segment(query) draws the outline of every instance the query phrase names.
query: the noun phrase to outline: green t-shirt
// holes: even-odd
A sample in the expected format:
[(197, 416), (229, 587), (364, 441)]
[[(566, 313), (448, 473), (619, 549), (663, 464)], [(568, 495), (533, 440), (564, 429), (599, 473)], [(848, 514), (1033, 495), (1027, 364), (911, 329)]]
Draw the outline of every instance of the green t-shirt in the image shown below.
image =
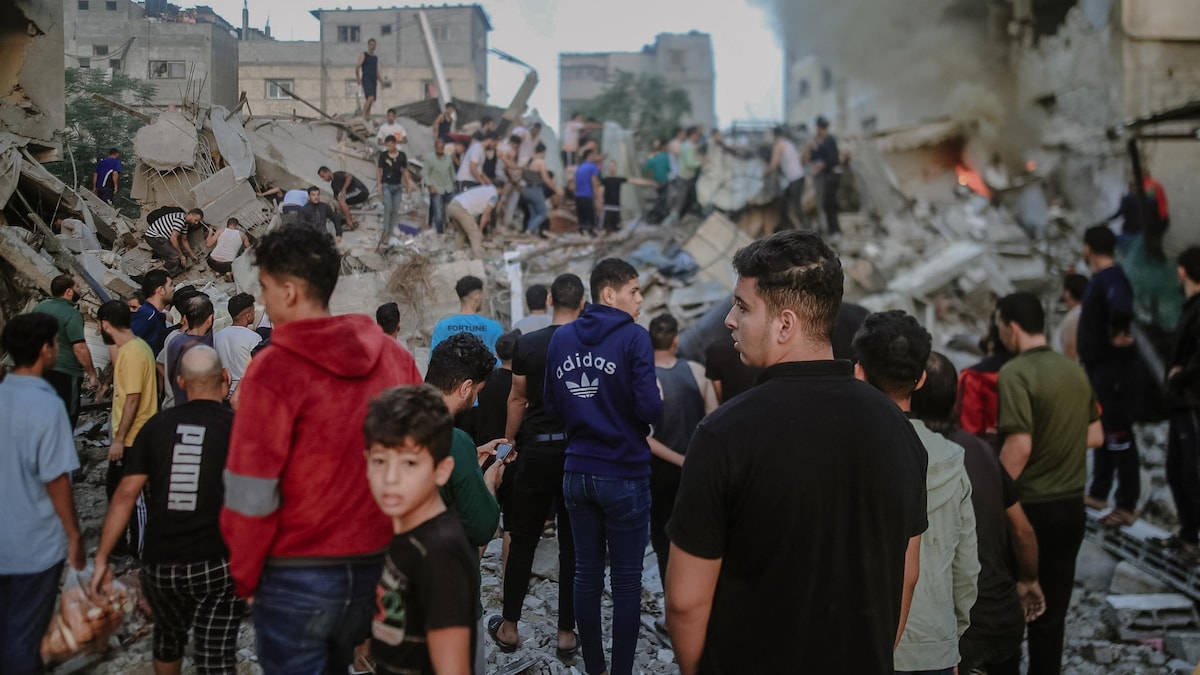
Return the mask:
[[(472, 437), (462, 430), (455, 427), (452, 440), (451, 455), (454, 460), (454, 467), (448, 483), (440, 489), (441, 496), (448, 509), (458, 515), (471, 546), (476, 548), (484, 546), (494, 537), (499, 521), (500, 509), (497, 501), (488, 489), (478, 462), (478, 454)], [(482, 605), (480, 600), (477, 609), (477, 616), (482, 616)]]
[(83, 317), (74, 303), (62, 298), (49, 298), (38, 304), (33, 311), (50, 315), (56, 318), (59, 324), (58, 337), (58, 356), (53, 370), (70, 376), (81, 377), (85, 374), (81, 364), (75, 355), (73, 349), (74, 344), (85, 342)]
[(998, 432), (1001, 437), (1015, 432), (1032, 435), (1032, 448), (1028, 463), (1017, 480), (1022, 502), (1037, 503), (1082, 496), (1087, 477), (1086, 460), (1088, 426), (1100, 417), (1091, 385), (1080, 365), (1044, 346), (1024, 351), (999, 370), (999, 411)]

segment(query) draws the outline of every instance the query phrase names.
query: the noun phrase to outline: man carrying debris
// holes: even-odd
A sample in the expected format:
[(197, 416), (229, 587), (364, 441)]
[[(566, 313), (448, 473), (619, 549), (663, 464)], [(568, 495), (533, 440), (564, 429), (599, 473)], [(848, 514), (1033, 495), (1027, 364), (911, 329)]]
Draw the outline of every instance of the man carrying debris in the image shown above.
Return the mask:
[(250, 242), (246, 234), (240, 227), (240, 223), (237, 218), (230, 217), (227, 221), (226, 227), (220, 231), (212, 227), (206, 239), (206, 244), (210, 249), (208, 257), (208, 265), (213, 271), (226, 276), (227, 281), (232, 281), (232, 264), (241, 251), (250, 249)]
[[(637, 269), (624, 260), (609, 258), (598, 263), (591, 273), (590, 284), (593, 302), (578, 319), (556, 330), (548, 346), (544, 408), (551, 415), (562, 415), (567, 436), (563, 491), (575, 538), (576, 558), (575, 595), (580, 638), (588, 674), (628, 675), (632, 672), (640, 623), (642, 569), (650, 518), (650, 448), (646, 441), (651, 426), (660, 420), (664, 408), (654, 377), (653, 349), (648, 332), (635, 323), (643, 301)], [(602, 638), (601, 599), (604, 582), (606, 554), (610, 562), (613, 611), (611, 671), (607, 668)]]
[(344, 220), (342, 214), (326, 203), (321, 200), (320, 188), (316, 186), (310, 186), (307, 191), (308, 201), (300, 211), (295, 222), (299, 225), (304, 225), (316, 230), (324, 232), (328, 231), (327, 223), (332, 222), (334, 230), (335, 243), (340, 243), (344, 228)]
[[(894, 653), (894, 669), (899, 673), (948, 673), (960, 661), (958, 642), (970, 624), (970, 611), (977, 598), (977, 582), (980, 570), (975, 515), (971, 500), (972, 486), (964, 465), (964, 448), (929, 429), (922, 420), (910, 420), (929, 458), (926, 477), (928, 529), (922, 539), (920, 558), (922, 571), (915, 588), (907, 623)], [(910, 414), (912, 394), (926, 384), (925, 366), (933, 345), (931, 335), (911, 316), (897, 309), (868, 316), (852, 342), (858, 358), (854, 375), (887, 395), (905, 414)]]
[(464, 241), (470, 241), (472, 259), (481, 259), (483, 255), (482, 243), (483, 231), (491, 220), (499, 199), (499, 193), (494, 185), (482, 185), (464, 191), (453, 198), (447, 209), (447, 216), (451, 224), (457, 228), (456, 236), (456, 247), (462, 248)]
[(477, 277), (468, 275), (457, 280), (455, 290), (460, 302), (460, 312), (443, 318), (435, 324), (430, 341), (431, 351), (441, 342), (456, 333), (467, 332), (477, 335), (490, 350), (495, 354), (495, 343), (504, 331), (500, 323), (493, 319), (480, 315), (484, 301), (484, 288), (483, 281)]
[(1087, 477), (1086, 448), (1100, 446), (1105, 440), (1092, 387), (1079, 365), (1052, 351), (1046, 343), (1044, 310), (1038, 297), (1030, 293), (1015, 293), (999, 300), (994, 318), (1006, 348), (1017, 355), (999, 370), (999, 409), (998, 432), (1002, 441), (1000, 460), (1008, 474), (1016, 481), (1022, 504), (1037, 538), (1039, 580), (1045, 596), (1046, 613), (1028, 625), (1029, 675), (1059, 674), (1061, 667), (1065, 621), (1074, 584), (1076, 560), (1084, 535), (1086, 520), (1083, 497)]
[(71, 426), (73, 430), (78, 420), (83, 380), (86, 375), (86, 386), (90, 389), (96, 388), (98, 380), (90, 351), (85, 340), (83, 318), (77, 307), (80, 296), (80, 288), (72, 275), (60, 275), (51, 281), (52, 298), (40, 302), (33, 311), (53, 316), (58, 321), (58, 345), (57, 358), (52, 368), (44, 372), (44, 377), (53, 387), (65, 404)]
[(387, 81), (383, 78), (378, 66), (378, 58), (375, 54), (376, 40), (372, 38), (367, 41), (367, 51), (360, 54), (356, 67), (356, 77), (365, 99), (363, 110), (363, 121), (370, 121), (370, 112), (377, 95), (377, 84), (387, 85)]
[(13, 316), (4, 326), (0, 342), (16, 366), (0, 384), (0, 511), (0, 665), (6, 673), (30, 674), (43, 672), (39, 646), (51, 619), (65, 559), (74, 569), (83, 570), (86, 558), (75, 509), (70, 476), (80, 466), (66, 412), (43, 375), (56, 365), (58, 325), (54, 318), (41, 312)]
[(390, 135), (385, 138), (386, 149), (377, 156), (377, 184), (380, 188), (384, 204), (384, 220), (378, 248), (382, 250), (392, 235), (400, 217), (405, 187), (411, 192), (415, 192), (415, 186), (409, 171), (407, 156), (397, 148), (398, 141), (396, 137)]
[(355, 648), (369, 632), (383, 550), (391, 539), (391, 522), (374, 504), (367, 481), (362, 428), (369, 401), (388, 387), (421, 383), (414, 361), (366, 315), (331, 316), (329, 306), (342, 261), (329, 234), (307, 227), (278, 228), (264, 235), (255, 249), (264, 304), (274, 326), (271, 346), (254, 357), (239, 387), (240, 405), (234, 423), (225, 479), (225, 507), (221, 515), (221, 530), (230, 551), (230, 568), (240, 598), (253, 598), (258, 660), (267, 675), (347, 671)]
[(108, 509), (95, 558), (91, 589), (94, 594), (111, 586), (112, 574), (108, 557), (125, 529), (139, 496), (148, 487), (145, 549), (140, 580), (154, 617), (153, 657), (155, 672), (179, 672), (189, 632), (194, 633), (194, 665), (200, 673), (236, 672), (237, 634), (244, 608), (236, 595), (228, 561), (229, 554), (218, 524), (225, 491), (222, 478), (228, 452), (234, 412), (224, 404), (230, 379), (215, 351), (208, 346), (197, 346), (182, 356), (177, 380), (186, 393), (181, 404), (150, 418), (125, 456), (126, 471)]
[(778, 172), (783, 191), (781, 198), (781, 213), (778, 230), (805, 228), (806, 221), (804, 214), (802, 201), (805, 175), (799, 152), (793, 142), (787, 137), (785, 127), (777, 126), (773, 130), (774, 142), (771, 158), (767, 170), (768, 174)]
[(814, 233), (787, 231), (762, 239), (738, 251), (732, 262), (738, 274), (734, 304), (725, 320), (745, 363), (765, 369), (757, 386), (725, 404), (699, 424), (689, 445), (676, 506), (667, 530), (672, 542), (665, 592), (671, 640), (683, 674), (792, 672), (802, 663), (806, 672), (893, 674), (893, 648), (903, 629), (918, 575), (921, 534), (926, 530), (926, 451), (900, 408), (875, 388), (855, 379), (850, 362), (832, 360), (831, 339), (843, 290), (843, 275), (837, 255)]
[(337, 204), (337, 208), (341, 213), (345, 223), (345, 229), (356, 230), (357, 224), (350, 210), (350, 206), (357, 206), (363, 204), (368, 200), (369, 192), (365, 185), (356, 177), (348, 171), (339, 171), (335, 172), (323, 166), (318, 169), (318, 174), (321, 179), (329, 183)]
[[(179, 276), (184, 270), (190, 259), (199, 263), (199, 258), (193, 250), (187, 236), (189, 228), (201, 222), (204, 215), (202, 209), (194, 208), (185, 213), (182, 209), (174, 209), (159, 216), (150, 222), (144, 234), (144, 238), (156, 257), (163, 260), (168, 274), (172, 276)], [(186, 249), (186, 256), (182, 249)]]
[(135, 336), (145, 341), (150, 347), (155, 357), (162, 351), (167, 332), (165, 309), (174, 300), (174, 288), (171, 279), (166, 271), (159, 269), (147, 271), (142, 280), (142, 293), (145, 299), (131, 316), (131, 328)]
[(108, 151), (108, 156), (97, 162), (93, 175), (92, 190), (102, 201), (111, 204), (118, 189), (119, 178), (122, 171), (122, 164), (119, 158), (119, 152), (115, 147)]

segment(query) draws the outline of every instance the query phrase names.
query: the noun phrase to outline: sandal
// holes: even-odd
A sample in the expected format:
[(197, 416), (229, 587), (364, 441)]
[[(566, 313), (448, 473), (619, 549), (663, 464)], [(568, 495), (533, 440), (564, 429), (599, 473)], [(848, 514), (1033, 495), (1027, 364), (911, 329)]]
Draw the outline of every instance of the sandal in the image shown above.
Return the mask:
[(573, 633), (575, 639), (575, 643), (574, 647), (567, 649), (556, 647), (556, 655), (558, 659), (568, 663), (572, 662), (579, 651), (579, 642), (578, 635)]
[(504, 620), (501, 615), (494, 615), (489, 618), (487, 624), (487, 629), (489, 633), (502, 653), (513, 653), (521, 646), (521, 642), (515, 643), (510, 643), (502, 641), (498, 636), (498, 631)]
[(1131, 525), (1137, 521), (1137, 516), (1132, 512), (1121, 508), (1117, 508), (1099, 520), (1100, 524), (1107, 527), (1118, 527)]

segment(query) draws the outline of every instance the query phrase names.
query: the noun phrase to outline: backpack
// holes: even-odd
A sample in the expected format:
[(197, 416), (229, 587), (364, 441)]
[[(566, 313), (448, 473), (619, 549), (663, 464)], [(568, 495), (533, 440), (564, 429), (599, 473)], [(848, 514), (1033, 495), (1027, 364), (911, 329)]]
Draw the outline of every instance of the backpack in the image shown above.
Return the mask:
[(152, 224), (163, 216), (173, 213), (184, 213), (185, 210), (176, 206), (162, 206), (150, 212), (146, 217), (146, 221), (148, 225)]

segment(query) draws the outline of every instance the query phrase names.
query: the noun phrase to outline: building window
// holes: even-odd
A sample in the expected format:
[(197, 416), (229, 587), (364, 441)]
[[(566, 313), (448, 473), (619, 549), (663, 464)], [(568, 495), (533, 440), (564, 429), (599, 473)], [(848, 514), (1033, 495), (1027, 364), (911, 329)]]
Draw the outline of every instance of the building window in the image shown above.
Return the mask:
[(806, 79), (800, 79), (798, 87), (798, 91), (797, 98), (802, 99), (809, 97), (810, 93), (810, 82)]
[(106, 0), (105, 7), (107, 11), (117, 11), (117, 0)]
[(78, 10), (85, 11), (89, 9), (89, 0), (78, 0)]
[(576, 66), (567, 66), (562, 68), (562, 79), (569, 81), (581, 81), (586, 80), (591, 81), (602, 82), (607, 79), (607, 72), (605, 68), (601, 66), (591, 65), (580, 65)]
[(822, 82), (821, 86), (823, 91), (827, 91), (833, 87), (833, 75), (831, 69), (827, 67), (823, 67), (821, 76)]
[(670, 66), (674, 68), (685, 68), (686, 51), (679, 49), (671, 49), (669, 55)]
[(90, 69), (91, 65), (90, 64), (90, 59), (86, 58), (78, 58), (78, 67), (81, 69)]
[(445, 25), (432, 26), (432, 32), (436, 41), (439, 42), (449, 42), (449, 28)]
[(152, 61), (149, 63), (150, 75), (150, 79), (185, 79), (187, 75), (186, 61)]
[(284, 89), (294, 92), (294, 80), (275, 79), (266, 81), (266, 98), (270, 100), (288, 100), (292, 98), (284, 93)]
[(121, 70), (121, 59), (109, 59), (109, 68), (116, 70)]
[(93, 55), (98, 56), (104, 56), (108, 55), (108, 45), (93, 45)]
[(392, 31), (392, 24), (383, 24), (380, 29), (381, 35), (391, 35)]
[(349, 42), (356, 43), (360, 41), (360, 26), (354, 25), (341, 25), (337, 27), (338, 33), (338, 42)]

